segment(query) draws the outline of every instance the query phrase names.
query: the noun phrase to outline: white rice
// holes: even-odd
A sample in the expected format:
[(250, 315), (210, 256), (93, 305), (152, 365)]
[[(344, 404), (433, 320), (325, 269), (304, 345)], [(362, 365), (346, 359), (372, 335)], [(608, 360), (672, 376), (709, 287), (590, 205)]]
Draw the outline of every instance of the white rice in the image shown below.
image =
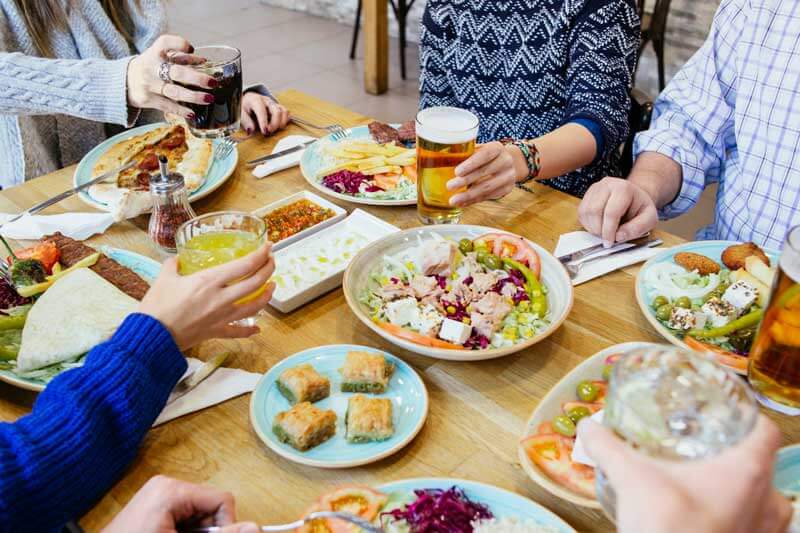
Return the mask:
[(521, 520), (506, 517), (504, 518), (496, 518), (473, 523), (474, 533), (557, 533), (559, 529), (549, 526), (544, 526), (533, 520)]

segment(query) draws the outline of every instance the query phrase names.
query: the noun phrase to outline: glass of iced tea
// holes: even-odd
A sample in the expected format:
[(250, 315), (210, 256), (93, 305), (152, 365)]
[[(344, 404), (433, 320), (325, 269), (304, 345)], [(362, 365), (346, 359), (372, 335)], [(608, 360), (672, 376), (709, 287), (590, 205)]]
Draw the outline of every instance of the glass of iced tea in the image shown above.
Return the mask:
[(240, 126), (242, 91), (242, 71), (240, 50), (233, 47), (221, 45), (202, 46), (195, 49), (192, 55), (180, 54), (170, 57), (175, 64), (183, 64), (215, 78), (218, 84), (214, 89), (185, 85), (189, 89), (208, 93), (214, 95), (214, 102), (209, 104), (183, 103), (195, 113), (195, 119), (188, 121), (191, 132), (197, 137), (206, 138), (226, 137), (237, 131)]
[(760, 402), (771, 409), (793, 416), (800, 415), (800, 225), (789, 230), (778, 267), (778, 272), (774, 279), (769, 302), (749, 355), (749, 380)]
[(466, 189), (450, 191), (446, 186), (447, 182), (455, 176), (455, 168), (474, 153), (479, 124), (479, 118), (467, 110), (451, 107), (431, 107), (419, 112), (416, 118), (417, 146), (418, 196), (418, 214), (424, 224), (451, 224), (459, 222), (462, 213), (461, 209), (450, 205), (450, 197)]
[[(179, 229), (176, 235), (176, 244), (178, 252), (179, 270), (180, 275), (189, 275), (202, 270), (226, 263), (245, 256), (257, 250), (266, 241), (266, 224), (262, 218), (243, 212), (228, 211), (211, 213), (197, 217), (184, 223)], [(237, 304), (248, 302), (260, 296), (266, 288), (261, 289), (237, 302)], [(253, 325), (255, 320), (251, 318), (236, 322), (242, 325)]]

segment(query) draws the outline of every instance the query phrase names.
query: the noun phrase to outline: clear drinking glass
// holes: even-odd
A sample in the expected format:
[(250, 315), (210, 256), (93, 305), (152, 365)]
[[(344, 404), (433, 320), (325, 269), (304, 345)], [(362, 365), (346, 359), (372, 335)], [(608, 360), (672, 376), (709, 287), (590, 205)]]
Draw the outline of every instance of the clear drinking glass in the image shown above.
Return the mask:
[(419, 112), (416, 118), (418, 189), (418, 215), (424, 224), (436, 224), (459, 223), (462, 209), (450, 206), (450, 197), (467, 189), (449, 191), (445, 184), (455, 176), (455, 168), (474, 153), (479, 124), (479, 118), (467, 110), (451, 107), (431, 107)]
[(778, 271), (774, 280), (769, 302), (749, 355), (749, 381), (761, 403), (770, 408), (788, 415), (796, 416), (800, 415), (800, 225), (789, 230), (778, 267)]
[[(243, 212), (228, 211), (211, 213), (197, 217), (183, 224), (179, 229), (176, 235), (180, 275), (187, 275), (241, 258), (257, 250), (266, 241), (266, 223), (259, 217)], [(266, 288), (263, 287), (254, 293), (240, 300), (236, 304), (246, 303), (260, 296)], [(254, 325), (255, 317), (238, 321), (242, 325)]]
[[(169, 58), (173, 63), (186, 65), (198, 71), (211, 76), (217, 80), (218, 86), (211, 89), (182, 84), (189, 89), (208, 93), (214, 96), (214, 102), (208, 104), (182, 103), (195, 113), (195, 120), (187, 120), (191, 131), (196, 137), (207, 138), (226, 137), (239, 130), (240, 124), (242, 92), (242, 71), (240, 50), (231, 46), (214, 45), (195, 48), (193, 55), (177, 54)], [(204, 62), (197, 62), (186, 58), (203, 58)]]
[[(753, 429), (758, 415), (757, 403), (753, 394), (743, 379), (701, 354), (668, 346), (653, 346), (635, 349), (625, 354), (614, 366), (610, 380), (603, 420), (604, 424), (641, 452), (654, 457), (678, 461), (691, 460), (712, 456), (737, 443)], [(608, 517), (615, 521), (616, 494), (599, 467), (596, 472), (596, 490), (598, 499)]]

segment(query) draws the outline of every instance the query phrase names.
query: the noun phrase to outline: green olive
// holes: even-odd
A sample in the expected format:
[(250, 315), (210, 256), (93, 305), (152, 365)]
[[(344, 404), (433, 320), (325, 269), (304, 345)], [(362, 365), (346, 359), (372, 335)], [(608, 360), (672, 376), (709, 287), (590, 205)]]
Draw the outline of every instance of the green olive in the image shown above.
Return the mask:
[(484, 264), (489, 254), (490, 256), (489, 252), (481, 249), (477, 249), (476, 259), (478, 263), (483, 264)]
[(554, 418), (553, 423), (553, 427), (556, 432), (562, 435), (567, 437), (571, 437), (575, 436), (576, 432), (575, 424), (568, 416), (564, 415), (559, 415)]
[(609, 381), (613, 370), (613, 365), (605, 365), (602, 372), (602, 379), (605, 381)]
[(465, 255), (473, 251), (474, 247), (473, 242), (469, 239), (464, 238), (459, 241), (459, 250)]
[(669, 304), (669, 300), (665, 296), (661, 295), (655, 297), (652, 303), (652, 308), (657, 309), (662, 306), (665, 305)]
[(659, 320), (664, 321), (668, 321), (671, 317), (673, 306), (669, 304), (667, 304), (660, 307), (656, 310), (656, 316)]
[(590, 381), (584, 380), (579, 383), (576, 391), (578, 396), (581, 401), (588, 402), (593, 402), (597, 397), (599, 393), (598, 387)]
[(674, 305), (677, 307), (688, 309), (691, 308), (692, 304), (690, 299), (686, 296), (681, 296), (675, 300)]
[(503, 264), (501, 259), (497, 256), (492, 254), (488, 254), (484, 261), (484, 265), (489, 269), (493, 270), (497, 270), (502, 269)]
[(571, 409), (567, 412), (567, 417), (573, 422), (576, 426), (580, 420), (591, 415), (590, 411), (587, 407), (583, 406), (578, 406)]

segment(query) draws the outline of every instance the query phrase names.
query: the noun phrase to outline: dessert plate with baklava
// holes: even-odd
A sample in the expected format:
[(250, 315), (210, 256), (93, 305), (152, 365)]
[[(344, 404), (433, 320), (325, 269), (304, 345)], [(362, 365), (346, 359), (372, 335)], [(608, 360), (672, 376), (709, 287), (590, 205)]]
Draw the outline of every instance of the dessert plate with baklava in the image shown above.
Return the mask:
[(203, 139), (195, 137), (183, 124), (155, 123), (127, 130), (98, 145), (85, 156), (77, 166), (73, 179), (74, 186), (78, 186), (104, 173), (134, 161), (134, 166), (112, 177), (108, 181), (91, 186), (78, 195), (84, 202), (98, 209), (114, 213), (118, 219), (125, 219), (150, 210), (149, 179), (159, 173), (158, 156), (167, 156), (170, 171), (183, 174), (190, 202), (204, 198), (225, 183), (235, 170), (238, 160), (238, 151), (234, 149), (225, 158), (214, 160), (213, 154), (216, 144), (221, 143), (222, 139)]
[(288, 357), (272, 368), (262, 377), (251, 397), (250, 410), (251, 421), (257, 434), (270, 450), (291, 461), (321, 468), (348, 468), (375, 462), (398, 451), (412, 441), (424, 424), (428, 410), (428, 393), (420, 377), (409, 365), (389, 353), (369, 347), (354, 345), (332, 345), (310, 349)]

